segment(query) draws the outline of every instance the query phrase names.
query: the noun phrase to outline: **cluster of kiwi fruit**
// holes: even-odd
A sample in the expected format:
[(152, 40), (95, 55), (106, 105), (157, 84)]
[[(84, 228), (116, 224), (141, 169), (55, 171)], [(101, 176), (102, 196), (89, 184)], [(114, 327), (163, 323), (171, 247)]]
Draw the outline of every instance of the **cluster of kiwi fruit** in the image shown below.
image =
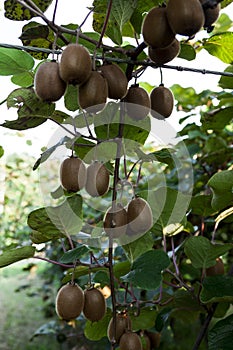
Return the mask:
[(157, 64), (160, 65), (167, 63), (177, 57), (180, 51), (180, 42), (176, 39), (176, 34), (189, 37), (193, 37), (202, 27), (209, 29), (219, 16), (220, 6), (219, 4), (211, 8), (206, 8), (205, 5), (206, 0), (169, 0), (166, 7), (154, 7), (148, 12), (143, 21), (142, 30), (144, 41), (148, 46), (148, 55), (151, 60)]
[(34, 81), (35, 91), (38, 97), (42, 99), (43, 101), (52, 102), (58, 101), (64, 94), (68, 84), (78, 85), (78, 95), (77, 97), (79, 105), (81, 108), (90, 112), (97, 112), (103, 109), (108, 97), (114, 99), (120, 99), (126, 94), (128, 82), (124, 73), (118, 65), (110, 63), (106, 63), (95, 70), (92, 69), (92, 60), (88, 50), (83, 46), (77, 43), (71, 43), (62, 51), (60, 62), (55, 61), (55, 60), (43, 62), (38, 68), (36, 72)]
[(106, 301), (104, 296), (100, 290), (92, 286), (84, 290), (76, 283), (69, 283), (62, 286), (58, 291), (55, 302), (56, 312), (60, 319), (68, 322), (77, 318), (82, 312), (84, 317), (88, 320), (92, 322), (96, 322), (101, 320), (105, 316), (106, 312)]

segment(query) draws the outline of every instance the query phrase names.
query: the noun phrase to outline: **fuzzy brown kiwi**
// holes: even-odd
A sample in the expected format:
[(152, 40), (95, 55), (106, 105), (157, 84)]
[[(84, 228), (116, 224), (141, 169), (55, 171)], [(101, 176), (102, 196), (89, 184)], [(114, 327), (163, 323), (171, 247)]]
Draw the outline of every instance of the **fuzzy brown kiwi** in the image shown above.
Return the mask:
[(206, 276), (208, 276), (223, 275), (224, 273), (224, 266), (223, 262), (221, 258), (217, 258), (216, 260), (216, 264), (206, 269)]
[(135, 84), (130, 86), (126, 95), (124, 98), (124, 102), (126, 102), (126, 109), (128, 116), (132, 119), (136, 121), (145, 119), (149, 113), (150, 111), (150, 99), (148, 94), (146, 90), (140, 87), (139, 84)]
[(107, 102), (108, 92), (108, 87), (106, 79), (102, 76), (100, 72), (94, 71), (92, 71), (90, 76), (88, 80), (83, 84), (79, 87), (79, 91), (78, 96), (79, 104), (81, 108), (86, 110), (91, 113), (96, 113), (102, 110), (105, 106), (106, 100)]
[(123, 206), (119, 203), (116, 203), (114, 207), (112, 206), (108, 209), (105, 215), (103, 222), (104, 229), (108, 236), (110, 236), (113, 238), (118, 238), (125, 234), (127, 229), (127, 212)]
[[(214, 22), (218, 19), (221, 7), (220, 3), (219, 5), (218, 3), (215, 7), (211, 8), (203, 8), (205, 18), (204, 27), (205, 28), (211, 27)], [(200, 1), (202, 5), (207, 1), (205, 0), (198, 0)]]
[(115, 64), (111, 64), (107, 63), (109, 64), (104, 64), (103, 66), (99, 67), (99, 69), (102, 74), (107, 81), (108, 87), (108, 97), (112, 99), (121, 99), (126, 95), (127, 91), (128, 81), (125, 74), (121, 68), (117, 65)]
[(76, 284), (66, 284), (60, 288), (57, 294), (55, 303), (56, 307), (56, 312), (58, 316), (62, 319), (66, 321), (69, 321), (76, 318), (80, 315), (83, 310), (84, 304), (84, 293), (82, 289)]
[(161, 339), (161, 333), (155, 333), (147, 331), (146, 332), (146, 333), (150, 340), (152, 350), (153, 349), (158, 349), (160, 345)]
[[(130, 317), (125, 313), (117, 313), (116, 316), (116, 335), (115, 339), (118, 344), (119, 342), (119, 341), (121, 337), (127, 330), (131, 330), (132, 324)], [(108, 325), (107, 334), (109, 341), (111, 342), (113, 339), (114, 332), (113, 327), (113, 319), (112, 317)]]
[(167, 46), (163, 48), (155, 48), (149, 47), (148, 50), (148, 55), (151, 60), (155, 63), (159, 65), (167, 63), (171, 61), (176, 57), (179, 55), (180, 49), (180, 42), (175, 38), (172, 42), (172, 43)]
[(95, 161), (87, 167), (87, 178), (85, 186), (86, 191), (93, 197), (103, 196), (108, 191), (109, 187), (109, 183), (110, 177), (109, 172), (104, 164), (98, 161)]
[(165, 47), (171, 43), (175, 39), (175, 35), (168, 22), (167, 17), (167, 11), (165, 7), (153, 7), (147, 14), (144, 19), (142, 27), (142, 33), (145, 43), (150, 46), (154, 48), (160, 47)]
[(83, 315), (84, 315), (86, 319), (90, 320), (91, 322), (95, 322), (99, 321), (105, 316), (106, 310), (106, 302), (104, 297), (100, 290), (93, 287), (94, 288), (86, 289), (84, 292), (84, 300)]
[(67, 158), (61, 163), (60, 170), (60, 180), (63, 188), (68, 191), (72, 192), (76, 192), (84, 188), (86, 181), (86, 167), (82, 160), (79, 158), (73, 156), (69, 158)]
[(176, 34), (178, 34), (190, 37), (194, 35), (203, 27), (205, 18), (204, 17), (204, 13), (201, 5), (199, 0), (169, 0), (167, 7), (167, 15), (168, 21), (171, 27)]
[(152, 90), (150, 95), (151, 105), (151, 114), (154, 118), (159, 119), (168, 118), (171, 114), (173, 110), (174, 102), (174, 97), (172, 91), (168, 88), (164, 87), (164, 85), (160, 83), (160, 86), (156, 87)]
[(146, 232), (152, 227), (153, 223), (153, 217), (152, 213), (151, 208), (147, 201), (142, 198), (138, 197), (134, 197), (129, 203), (127, 209), (128, 222), (129, 230), (127, 230), (127, 234), (131, 235), (132, 234), (144, 233)]
[(145, 350), (150, 350), (151, 348), (151, 344), (149, 336), (145, 333), (147, 332), (141, 332), (140, 335), (140, 337), (142, 345), (142, 349)]
[(59, 74), (59, 64), (55, 61), (47, 61), (42, 63), (39, 67), (36, 72), (34, 81), (35, 91), (36, 95), (44, 101), (54, 102), (60, 99), (64, 95), (66, 88), (66, 84), (61, 78)]
[(89, 53), (87, 49), (83, 46), (77, 43), (73, 43), (75, 44), (70, 44), (66, 47), (62, 53), (59, 66), (59, 72), (60, 76), (65, 82), (73, 84), (81, 84), (85, 82), (89, 77), (91, 73), (92, 67), (92, 61)]
[(129, 332), (126, 332), (121, 336), (119, 344), (119, 350), (143, 350), (142, 345), (140, 338), (138, 334), (131, 331), (127, 331)]

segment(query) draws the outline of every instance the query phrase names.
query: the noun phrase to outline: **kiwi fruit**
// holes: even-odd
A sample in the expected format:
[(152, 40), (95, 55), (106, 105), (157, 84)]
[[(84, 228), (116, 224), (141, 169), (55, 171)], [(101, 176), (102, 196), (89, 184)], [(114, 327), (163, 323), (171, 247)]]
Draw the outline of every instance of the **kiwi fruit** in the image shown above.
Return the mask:
[(147, 14), (144, 19), (142, 26), (142, 33), (144, 41), (146, 44), (154, 48), (160, 47), (165, 47), (171, 43), (175, 39), (175, 35), (169, 24), (167, 17), (167, 11), (166, 7), (153, 7)]
[(103, 196), (108, 191), (109, 187), (109, 183), (110, 177), (109, 172), (103, 163), (102, 163), (98, 161), (95, 161), (87, 167), (87, 175), (85, 187), (86, 191), (93, 197)]
[(111, 206), (107, 211), (104, 218), (103, 223), (104, 229), (106, 233), (109, 237), (116, 238), (118, 238), (125, 234), (127, 229), (127, 212), (123, 206), (119, 203), (116, 203), (115, 206)]
[[(218, 4), (212, 8), (208, 7), (209, 8), (203, 8), (205, 20), (204, 24), (204, 28), (208, 28), (212, 26), (214, 22), (218, 19), (221, 7), (221, 6), (222, 5)], [(207, 1), (205, 0), (199, 0), (201, 4), (203, 4)]]
[(89, 53), (87, 49), (83, 46), (77, 43), (69, 44), (62, 52), (60, 61), (59, 66), (59, 72), (61, 79), (68, 83), (73, 84), (81, 84), (85, 82), (89, 77), (91, 73), (92, 67), (92, 61)]
[(46, 61), (41, 64), (38, 68), (35, 75), (34, 84), (35, 88), (35, 92), (38, 97), (44, 101), (50, 102), (54, 102), (60, 99), (64, 95), (66, 88), (66, 84), (61, 78), (59, 74), (59, 64), (55, 61)]
[(186, 36), (191, 37), (197, 33), (203, 26), (205, 21), (203, 9), (201, 4), (199, 0), (169, 0), (167, 7), (167, 18), (170, 25), (174, 32), (178, 34)]
[(62, 319), (66, 321), (69, 321), (76, 318), (80, 315), (83, 310), (84, 304), (84, 293), (82, 289), (76, 284), (74, 284), (68, 283), (70, 284), (63, 285), (59, 290), (57, 294), (55, 303), (56, 307), (56, 312), (58, 316)]
[(151, 106), (151, 114), (154, 118), (159, 119), (168, 118), (171, 114), (173, 110), (174, 102), (174, 97), (172, 91), (168, 88), (167, 88), (163, 86), (165, 85), (161, 84), (159, 86), (154, 88), (151, 92), (150, 94)]
[(119, 344), (119, 350), (143, 350), (142, 345), (140, 338), (138, 334), (131, 331), (127, 331), (129, 332), (126, 332), (121, 336)]
[(126, 95), (127, 91), (128, 81), (126, 76), (122, 69), (117, 65), (112, 63), (112, 64), (108, 63), (101, 66), (99, 69), (102, 74), (107, 81), (108, 87), (108, 97), (112, 99), (121, 99)]
[(83, 314), (85, 318), (92, 322), (96, 322), (101, 320), (105, 315), (106, 311), (106, 302), (104, 296), (100, 290), (96, 288), (92, 287), (93, 288), (87, 289), (84, 292), (84, 301)]
[(76, 192), (84, 188), (86, 181), (86, 167), (82, 160), (80, 158), (72, 156), (72, 157), (67, 158), (61, 163), (60, 170), (60, 180), (63, 188), (68, 191), (71, 192)]
[(148, 55), (151, 60), (158, 65), (161, 65), (169, 62), (179, 55), (180, 49), (180, 42), (175, 38), (172, 42), (172, 43), (167, 46), (163, 48), (155, 48), (149, 47), (148, 50)]
[(126, 95), (124, 98), (124, 102), (126, 102), (126, 111), (129, 117), (134, 120), (137, 121), (142, 120), (146, 118), (150, 111), (150, 99), (148, 94), (146, 90), (140, 87), (139, 84), (134, 84), (130, 86)]
[(217, 258), (216, 260), (216, 264), (206, 269), (206, 276), (208, 276), (223, 275), (224, 273), (224, 266), (223, 262), (221, 258)]
[(153, 349), (158, 349), (160, 345), (161, 339), (161, 333), (157, 333), (146, 331), (146, 335), (149, 337), (152, 350)]
[(141, 332), (140, 334), (140, 338), (142, 345), (142, 349), (145, 350), (150, 350), (151, 348), (151, 344), (149, 336), (144, 332)]
[(108, 94), (108, 87), (106, 79), (102, 76), (100, 72), (94, 71), (92, 71), (90, 76), (88, 80), (83, 84), (79, 87), (79, 95), (78, 93), (79, 104), (82, 109), (86, 110), (91, 113), (96, 113), (102, 110), (104, 107), (107, 100)]
[(152, 212), (150, 206), (147, 201), (142, 198), (138, 197), (135, 197), (129, 202), (127, 210), (128, 222), (129, 230), (127, 230), (127, 234), (133, 234), (144, 233), (146, 232), (152, 227), (153, 223), (153, 217)]
[[(125, 313), (117, 313), (116, 316), (116, 343), (119, 343), (119, 341), (121, 337), (125, 332), (125, 331), (130, 330), (132, 325), (130, 317)], [(108, 325), (107, 334), (108, 338), (110, 342), (113, 340), (114, 333), (113, 326), (113, 319), (112, 317)]]

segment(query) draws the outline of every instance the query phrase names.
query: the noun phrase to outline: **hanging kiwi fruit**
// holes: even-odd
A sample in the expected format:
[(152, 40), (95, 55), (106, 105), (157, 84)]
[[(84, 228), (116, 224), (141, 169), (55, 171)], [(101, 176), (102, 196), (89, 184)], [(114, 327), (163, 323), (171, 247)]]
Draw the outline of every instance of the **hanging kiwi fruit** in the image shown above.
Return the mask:
[(127, 222), (128, 224), (127, 217), (127, 212), (123, 206), (119, 203), (115, 203), (117, 204), (111, 206), (107, 211), (104, 217), (103, 223), (104, 229), (106, 233), (109, 237), (116, 238), (118, 238), (125, 234), (127, 229)]
[(151, 114), (153, 118), (159, 119), (168, 118), (171, 114), (173, 110), (174, 102), (174, 97), (172, 91), (168, 88), (167, 88), (163, 86), (165, 85), (161, 84), (159, 86), (154, 88), (151, 92), (150, 94), (151, 106)]
[(100, 72), (96, 71), (92, 71), (91, 74), (88, 79), (84, 84), (80, 85), (79, 90), (78, 96), (79, 104), (82, 109), (86, 110), (91, 113), (96, 113), (102, 110), (105, 106), (106, 100), (107, 102), (108, 92), (108, 87), (106, 79), (104, 78)]
[(62, 187), (66, 190), (70, 192), (76, 192), (84, 188), (86, 181), (86, 167), (84, 163), (81, 159), (77, 157), (72, 156), (68, 158), (67, 158), (61, 163), (60, 170), (60, 179)]
[(64, 50), (61, 55), (59, 67), (59, 73), (61, 78), (66, 82), (72, 84), (81, 84), (85, 82), (89, 77), (91, 73), (92, 67), (92, 61), (89, 53), (87, 49), (83, 46), (77, 43), (69, 44)]
[(137, 121), (145, 119), (148, 115), (150, 111), (150, 105), (151, 107), (149, 95), (146, 90), (140, 87), (139, 84), (134, 84), (130, 86), (126, 95), (124, 98), (124, 102), (126, 102), (126, 111), (129, 117), (134, 120)]
[(96, 288), (92, 287), (87, 289), (84, 292), (84, 299), (83, 314), (85, 318), (92, 322), (96, 322), (101, 320), (105, 315), (106, 311), (106, 302), (104, 296), (100, 290)]
[(224, 273), (224, 264), (221, 258), (219, 257), (220, 258), (216, 258), (216, 262), (215, 265), (212, 266), (208, 268), (206, 268), (206, 276), (210, 276), (223, 275)]
[(87, 168), (87, 172), (85, 188), (88, 193), (93, 197), (97, 197), (102, 196), (108, 192), (109, 186), (110, 177), (109, 172), (105, 165), (102, 162), (98, 161), (93, 161)]
[(35, 75), (34, 84), (35, 88), (35, 92), (38, 97), (44, 101), (50, 102), (54, 102), (59, 100), (64, 94), (66, 89), (66, 83), (61, 78), (59, 74), (59, 65), (56, 61), (52, 60), (53, 61), (47, 61), (42, 63), (38, 68)]
[(62, 286), (59, 290), (57, 294), (55, 303), (56, 311), (57, 315), (62, 319), (66, 321), (69, 321), (76, 318), (80, 315), (83, 310), (84, 304), (84, 293), (80, 286), (76, 284), (69, 283), (67, 284)]
[(166, 7), (153, 7), (147, 14), (144, 19), (142, 26), (142, 33), (145, 43), (150, 46), (154, 48), (160, 47), (165, 47), (171, 43), (175, 39), (175, 35), (169, 24), (167, 17), (167, 11)]
[(119, 344), (119, 350), (143, 350), (142, 345), (140, 338), (138, 334), (131, 331), (127, 331), (121, 336)]
[(134, 197), (129, 203), (127, 208), (128, 226), (127, 233), (128, 235), (141, 234), (146, 233), (153, 225), (153, 218), (152, 211), (148, 202), (142, 198), (138, 197)]
[(148, 50), (148, 55), (151, 60), (158, 65), (166, 64), (167, 63), (171, 61), (176, 57), (179, 55), (180, 49), (180, 42), (175, 38), (172, 42), (172, 43), (165, 47), (161, 48), (155, 48), (149, 47)]
[(112, 63), (107, 63), (98, 68), (102, 74), (107, 81), (108, 87), (108, 97), (112, 99), (117, 99), (115, 100), (121, 99), (126, 95), (127, 91), (128, 81), (126, 76), (122, 69), (117, 65)]
[(170, 25), (173, 31), (178, 34), (190, 37), (194, 35), (203, 27), (205, 18), (204, 17), (204, 13), (201, 4), (199, 0), (169, 0), (167, 7), (167, 18)]
[[(218, 19), (221, 7), (220, 3), (219, 2), (216, 6), (212, 7), (207, 7), (209, 8), (203, 7), (203, 8), (205, 20), (204, 23), (204, 28), (208, 28), (212, 26), (216, 21)], [(199, 0), (202, 6), (206, 1), (207, 0), (205, 0)]]
[[(121, 337), (127, 330), (131, 330), (132, 324), (130, 317), (125, 312), (121, 312), (116, 314), (116, 331), (115, 340), (118, 344)], [(110, 342), (113, 340), (114, 333), (113, 326), (113, 318), (111, 318), (107, 329), (107, 336)]]

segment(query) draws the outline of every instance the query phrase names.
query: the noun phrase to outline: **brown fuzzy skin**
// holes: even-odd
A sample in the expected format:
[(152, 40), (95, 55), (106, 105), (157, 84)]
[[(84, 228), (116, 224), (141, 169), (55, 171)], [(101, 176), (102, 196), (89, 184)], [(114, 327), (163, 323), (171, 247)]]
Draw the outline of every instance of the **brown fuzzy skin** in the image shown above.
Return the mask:
[(84, 188), (86, 181), (86, 169), (85, 165), (81, 159), (76, 157), (69, 157), (71, 158), (67, 158), (61, 163), (60, 170), (60, 180), (63, 188), (68, 191), (72, 192), (76, 192)]
[(81, 45), (76, 43), (77, 44), (70, 44), (66, 47), (62, 53), (59, 66), (59, 73), (61, 77), (65, 82), (73, 84), (81, 84), (85, 82), (89, 77), (91, 73), (92, 67), (92, 61), (90, 55), (88, 51), (85, 47)]
[(106, 213), (103, 221), (104, 229), (108, 236), (110, 236), (113, 238), (118, 238), (122, 236), (126, 233), (127, 227), (127, 213), (123, 206), (119, 203), (116, 204), (115, 212), (112, 207), (109, 208)]
[(129, 202), (127, 210), (128, 222), (129, 230), (130, 234), (134, 234), (143, 233), (147, 232), (152, 227), (153, 223), (153, 217), (151, 209), (147, 201), (142, 198), (138, 197), (136, 197)]
[(221, 258), (217, 258), (216, 260), (216, 264), (215, 265), (210, 267), (206, 269), (206, 276), (210, 276), (223, 275), (224, 273), (224, 266), (223, 262)]
[(160, 47), (165, 47), (171, 43), (175, 39), (175, 35), (168, 22), (167, 17), (167, 11), (165, 7), (153, 7), (148, 13), (145, 17), (143, 22), (142, 29), (142, 33), (145, 43), (150, 46), (154, 48)]
[(84, 293), (82, 289), (76, 284), (67, 284), (63, 286), (62, 286), (58, 292), (56, 298), (56, 312), (58, 316), (62, 319), (66, 321), (69, 321), (78, 317), (81, 313), (83, 309), (84, 305)]
[(104, 297), (100, 290), (99, 290), (95, 288), (90, 288), (92, 289), (86, 289), (84, 292), (84, 302), (83, 313), (86, 319), (87, 319), (92, 322), (96, 322), (101, 320), (105, 315), (106, 311), (106, 302)]
[(95, 197), (102, 196), (108, 192), (109, 186), (110, 177), (109, 172), (103, 163), (102, 163), (98, 161), (95, 161), (87, 167), (87, 178), (85, 188), (88, 193), (89, 194), (93, 197)]
[(163, 48), (155, 48), (149, 47), (148, 50), (148, 55), (151, 60), (155, 63), (159, 65), (161, 65), (169, 62), (179, 55), (180, 49), (180, 42), (175, 38), (171, 44)]
[(119, 344), (119, 350), (143, 350), (142, 345), (140, 338), (137, 333), (131, 332), (126, 332), (121, 336)]
[(106, 79), (102, 76), (100, 72), (94, 71), (92, 71), (90, 76), (88, 80), (83, 84), (79, 87), (79, 91), (78, 98), (80, 107), (85, 110), (92, 113), (96, 113), (102, 110), (105, 106), (106, 100), (107, 102), (108, 92), (108, 87)]
[(55, 61), (46, 61), (41, 64), (36, 72), (34, 82), (35, 88), (35, 92), (38, 97), (44, 101), (50, 102), (54, 102), (59, 100), (64, 94), (66, 89), (66, 84), (61, 78), (59, 74), (59, 64)]
[[(217, 20), (218, 19), (221, 7), (221, 5), (219, 4), (213, 8), (209, 8), (203, 9), (205, 18), (204, 27), (205, 28), (207, 28), (214, 24)], [(199, 0), (201, 3), (202, 4), (206, 1), (204, 0)]]
[(173, 110), (174, 102), (174, 97), (172, 91), (161, 84), (159, 87), (154, 88), (151, 92), (150, 96), (151, 104), (151, 114), (154, 118), (159, 119), (168, 118), (171, 114)]
[[(116, 341), (118, 344), (121, 337), (125, 332), (125, 331), (130, 330), (132, 325), (131, 320), (129, 316), (125, 314), (117, 314), (116, 317)], [(111, 319), (108, 326), (107, 333), (108, 338), (110, 342), (112, 341), (113, 337), (113, 318), (111, 318)]]
[(203, 27), (205, 19), (203, 10), (199, 0), (169, 0), (167, 7), (167, 15), (168, 21), (171, 27), (176, 34), (178, 34), (190, 37), (194, 35)]
[(108, 87), (108, 97), (112, 99), (121, 99), (126, 95), (127, 91), (128, 81), (126, 76), (122, 69), (117, 65), (115, 64), (105, 64), (99, 68), (100, 71), (104, 77), (107, 81)]
[(124, 98), (124, 102), (128, 102), (126, 104), (126, 109), (128, 116), (132, 119), (136, 121), (145, 119), (148, 115), (150, 111), (150, 99), (148, 94), (146, 90), (142, 88), (137, 84), (130, 86), (126, 95)]

